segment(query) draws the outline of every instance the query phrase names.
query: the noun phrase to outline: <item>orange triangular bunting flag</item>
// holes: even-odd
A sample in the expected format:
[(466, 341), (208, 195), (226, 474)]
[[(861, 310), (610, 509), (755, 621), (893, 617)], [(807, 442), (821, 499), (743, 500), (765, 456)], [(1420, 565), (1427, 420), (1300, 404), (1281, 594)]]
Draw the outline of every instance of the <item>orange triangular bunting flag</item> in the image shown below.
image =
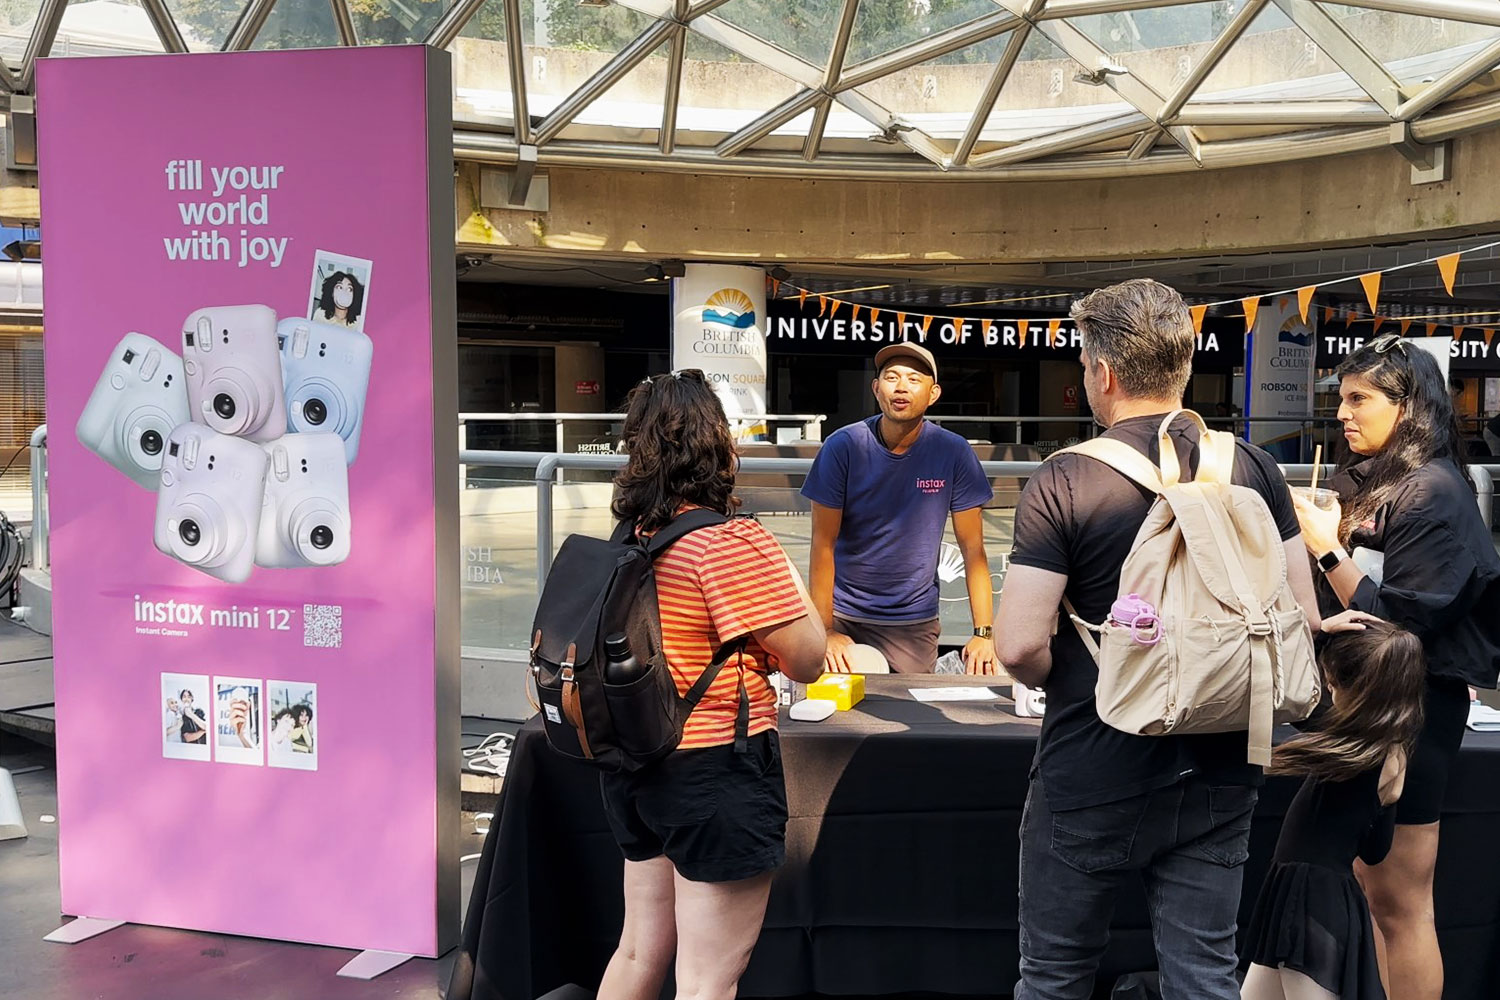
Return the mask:
[(877, 324), (880, 312), (880, 310), (870, 306), (870, 322), (872, 327)]
[(1437, 258), (1436, 262), (1448, 294), (1452, 296), (1454, 292), (1454, 287), (1458, 265), (1461, 253), (1454, 253)]
[(774, 278), (770, 279), (772, 286), (772, 294), (773, 298), (779, 296), (779, 290), (781, 286), (781, 282)]
[(1432, 337), (1436, 335), (1438, 324), (1434, 322), (1429, 322), (1425, 324), (1427, 337)]
[(1377, 315), (1371, 317), (1372, 327), (1372, 336), (1378, 333), (1386, 321), (1385, 317)]
[(831, 319), (836, 316), (839, 309), (844, 303), (843, 300), (831, 299), (832, 305), (829, 315)]
[(1027, 343), (1028, 333), (1030, 323), (1029, 320), (1022, 319), (1017, 321), (1018, 336), (1021, 347), (1025, 347)]
[(1404, 339), (1413, 323), (1413, 321), (1409, 319), (1404, 319), (1400, 321), (1400, 334)]
[(825, 296), (820, 295), (818, 296), (819, 306), (819, 316), (822, 316), (827, 312), (828, 300)]
[(1323, 321), (1324, 325), (1331, 323), (1335, 315), (1336, 311), (1334, 307), (1325, 307), (1323, 311)]
[(897, 312), (898, 328), (897, 334), (904, 339), (905, 337), (905, 328), (907, 320), (907, 314), (903, 312)]
[(1248, 332), (1253, 328), (1258, 311), (1260, 301), (1260, 297), (1256, 296), (1252, 296), (1241, 300), (1245, 311), (1246, 331)]
[(1359, 280), (1364, 288), (1372, 313), (1376, 311), (1382, 276), (1382, 272), (1372, 272), (1360, 276)]
[(1484, 330), (1484, 337), (1487, 347), (1491, 344), (1496, 334), (1496, 329), (1491, 328)]
[(1455, 325), (1453, 328), (1453, 340), (1457, 341), (1461, 339), (1467, 327)]
[(1056, 342), (1060, 339), (1060, 326), (1063, 321), (1059, 318), (1055, 318), (1048, 321), (1048, 340), (1049, 346), (1055, 346)]
[(799, 308), (805, 307), (805, 303), (809, 293), (807, 289), (799, 289)]
[(857, 303), (852, 304), (851, 322), (857, 322), (861, 308), (861, 306)]
[(1308, 318), (1309, 308), (1314, 294), (1316, 290), (1316, 286), (1306, 286), (1299, 289), (1297, 293), (1301, 321), (1305, 324)]
[(1201, 333), (1203, 324), (1208, 306), (1207, 304), (1190, 306), (1190, 313), (1195, 334)]
[(993, 321), (989, 319), (980, 319), (982, 337), (987, 341), (988, 340)]
[(929, 331), (929, 329), (934, 317), (931, 314), (923, 316), (921, 324), (921, 329), (923, 342), (925, 342)]

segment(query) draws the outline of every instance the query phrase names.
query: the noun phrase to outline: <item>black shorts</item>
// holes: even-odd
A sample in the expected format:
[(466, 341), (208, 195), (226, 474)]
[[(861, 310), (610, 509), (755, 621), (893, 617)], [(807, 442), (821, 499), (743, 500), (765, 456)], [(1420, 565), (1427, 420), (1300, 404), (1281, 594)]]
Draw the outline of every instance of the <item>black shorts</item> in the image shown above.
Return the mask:
[(1396, 806), (1396, 823), (1402, 825), (1423, 825), (1439, 822), (1451, 766), (1459, 751), (1466, 726), (1470, 701), (1467, 684), (1461, 680), (1428, 676), (1426, 687), (1424, 724), (1408, 763), (1403, 792)]
[(601, 792), (610, 827), (627, 861), (643, 861), (665, 855), (683, 877), (696, 882), (730, 882), (752, 877), (779, 868), (785, 857), (785, 831), (788, 814), (778, 734), (773, 730), (751, 737), (746, 752), (737, 752), (733, 745), (675, 751), (656, 764), (632, 774), (601, 774)]

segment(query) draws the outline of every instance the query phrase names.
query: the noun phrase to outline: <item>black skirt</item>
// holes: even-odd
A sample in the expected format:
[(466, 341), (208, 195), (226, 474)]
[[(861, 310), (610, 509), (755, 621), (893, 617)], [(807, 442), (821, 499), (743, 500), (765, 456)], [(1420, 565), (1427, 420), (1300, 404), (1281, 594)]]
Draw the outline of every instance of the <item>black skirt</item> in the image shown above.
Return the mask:
[(1298, 862), (1285, 862), (1274, 865), (1262, 887), (1247, 934), (1244, 954), (1253, 963), (1275, 968), (1283, 966), (1305, 975), (1342, 1000), (1387, 1000), (1380, 980), (1373, 926), (1367, 901), (1355, 877), (1320, 865)]

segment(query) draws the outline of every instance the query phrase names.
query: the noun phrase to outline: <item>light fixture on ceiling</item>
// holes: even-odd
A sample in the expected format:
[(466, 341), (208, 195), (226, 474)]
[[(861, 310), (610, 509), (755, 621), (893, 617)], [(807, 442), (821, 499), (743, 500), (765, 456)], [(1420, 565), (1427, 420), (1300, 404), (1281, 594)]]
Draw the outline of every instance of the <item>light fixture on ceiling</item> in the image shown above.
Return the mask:
[(1128, 68), (1101, 57), (1095, 69), (1091, 71), (1081, 71), (1075, 75), (1074, 81), (1091, 86), (1101, 86), (1106, 84), (1109, 76), (1129, 75)]
[(642, 280), (646, 282), (658, 282), (670, 277), (683, 277), (685, 273), (685, 265), (680, 261), (669, 261), (661, 264), (652, 264), (647, 266), (645, 270), (645, 276)]

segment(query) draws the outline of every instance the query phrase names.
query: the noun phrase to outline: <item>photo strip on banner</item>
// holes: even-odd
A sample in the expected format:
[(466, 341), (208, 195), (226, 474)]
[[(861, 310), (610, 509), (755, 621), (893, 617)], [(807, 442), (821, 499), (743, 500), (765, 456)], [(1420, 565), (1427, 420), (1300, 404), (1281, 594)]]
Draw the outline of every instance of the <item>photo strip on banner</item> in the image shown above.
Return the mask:
[(164, 758), (207, 761), (211, 760), (210, 737), (213, 728), (209, 718), (212, 705), (209, 677), (205, 675), (162, 673), (160, 677), (160, 697), (162, 740), (162, 754)]
[(311, 283), (308, 318), (318, 322), (363, 332), (368, 302), (370, 277), (373, 266), (371, 260), (319, 250), (315, 254)]
[(268, 764), (272, 767), (317, 771), (318, 749), (317, 724), (317, 685), (304, 682), (269, 680), (266, 685), (267, 698), (265, 731), (267, 735)]
[(261, 681), (241, 678), (214, 677), (214, 685), (216, 694), (214, 715), (216, 739), (215, 761), (261, 766), (264, 762), (261, 744), (261, 715), (262, 693)]

